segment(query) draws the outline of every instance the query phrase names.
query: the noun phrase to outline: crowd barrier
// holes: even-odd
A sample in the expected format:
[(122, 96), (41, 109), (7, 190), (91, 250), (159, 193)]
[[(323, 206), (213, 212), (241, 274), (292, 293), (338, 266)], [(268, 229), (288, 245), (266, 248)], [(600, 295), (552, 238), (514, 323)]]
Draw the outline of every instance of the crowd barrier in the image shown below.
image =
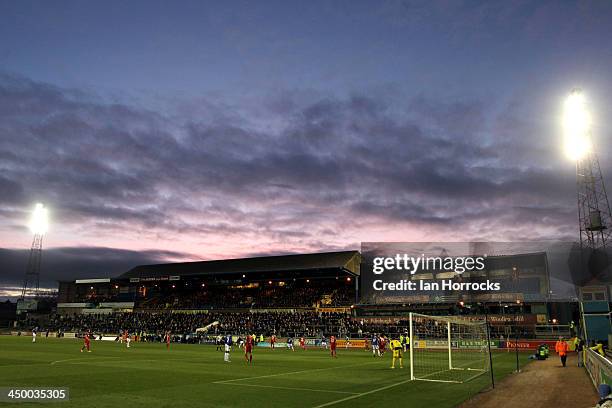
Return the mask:
[(587, 348), (585, 358), (585, 366), (593, 383), (596, 388), (601, 384), (607, 384), (612, 386), (612, 362), (605, 357), (592, 350), (588, 349)]

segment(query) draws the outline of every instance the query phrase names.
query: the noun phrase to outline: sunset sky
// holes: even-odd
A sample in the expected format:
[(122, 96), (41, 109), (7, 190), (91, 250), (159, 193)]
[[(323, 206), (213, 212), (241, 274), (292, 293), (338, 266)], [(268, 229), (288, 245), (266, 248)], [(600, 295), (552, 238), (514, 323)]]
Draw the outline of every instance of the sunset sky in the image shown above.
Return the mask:
[(53, 286), (56, 280), (116, 275), (140, 263), (234, 257), (264, 254), (358, 249), (361, 241), (577, 240), (575, 166), (562, 154), (560, 117), (564, 98), (575, 86), (584, 89), (594, 120), (593, 132), (605, 178), (612, 184), (611, 132), (606, 119), (612, 117), (612, 1), (265, 1), (261, 2), (145, 1), (0, 1), (0, 287), (18, 286), (22, 279), (32, 238), (26, 224), (36, 201), (44, 203), (51, 211), (41, 278), (45, 286)]

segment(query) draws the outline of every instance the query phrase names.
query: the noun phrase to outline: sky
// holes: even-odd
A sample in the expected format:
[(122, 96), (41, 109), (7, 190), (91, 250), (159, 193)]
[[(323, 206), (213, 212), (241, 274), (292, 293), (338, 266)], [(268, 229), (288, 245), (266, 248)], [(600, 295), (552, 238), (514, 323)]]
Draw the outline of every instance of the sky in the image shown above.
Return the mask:
[(140, 263), (226, 258), (255, 255), (358, 249), (362, 241), (471, 241), (574, 240), (578, 238), (574, 164), (565, 157), (560, 143), (562, 102), (573, 87), (583, 88), (593, 117), (593, 133), (605, 178), (612, 180), (611, 133), (605, 119), (612, 116), (612, 2), (600, 1), (264, 1), (158, 1), (0, 1), (0, 287), (20, 286), (32, 237), (26, 223), (36, 202), (45, 203), (51, 215), (50, 228), (45, 238), (41, 282), (51, 288), (58, 279), (115, 276)]

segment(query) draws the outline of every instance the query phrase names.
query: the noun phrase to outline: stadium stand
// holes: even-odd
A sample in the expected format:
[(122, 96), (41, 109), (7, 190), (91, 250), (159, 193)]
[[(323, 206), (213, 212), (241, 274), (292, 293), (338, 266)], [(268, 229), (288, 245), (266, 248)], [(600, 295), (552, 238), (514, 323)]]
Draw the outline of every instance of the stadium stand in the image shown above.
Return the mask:
[[(60, 282), (56, 313), (19, 320), (18, 327), (25, 330), (37, 327), (59, 332), (81, 332), (87, 330), (110, 335), (127, 329), (143, 338), (158, 338), (166, 329), (183, 338), (195, 339), (194, 330), (218, 320), (213, 334), (232, 334), (252, 332), (263, 335), (320, 337), (332, 334), (364, 339), (375, 333), (392, 335), (406, 332), (408, 311), (433, 316), (460, 316), (465, 319), (489, 317), (492, 339), (501, 341), (519, 337), (523, 339), (553, 338), (570, 333), (566, 326), (551, 323), (554, 316), (568, 322), (575, 319), (571, 310), (554, 310), (543, 302), (526, 300), (529, 294), (534, 300), (548, 291), (548, 271), (545, 253), (490, 257), (485, 277), (502, 281), (510, 279), (517, 292), (499, 295), (495, 302), (488, 298), (470, 299), (469, 305), (456, 295), (452, 297), (443, 293), (424, 298), (419, 302), (394, 296), (371, 303), (365, 302), (359, 287), (360, 279), (361, 255), (358, 251), (337, 252), (276, 256), (138, 266), (113, 278), (98, 278)], [(442, 278), (436, 275), (428, 279)]]
[(120, 303), (133, 302), (132, 309), (137, 310), (217, 309), (289, 308), (332, 306), (350, 306), (356, 302), (356, 279), (359, 275), (360, 255), (357, 251), (262, 257), (213, 261), (193, 262), (138, 266), (113, 279), (87, 279), (60, 283), (58, 303), (59, 311), (76, 312), (75, 304), (85, 303), (87, 308), (104, 307), (103, 303)]

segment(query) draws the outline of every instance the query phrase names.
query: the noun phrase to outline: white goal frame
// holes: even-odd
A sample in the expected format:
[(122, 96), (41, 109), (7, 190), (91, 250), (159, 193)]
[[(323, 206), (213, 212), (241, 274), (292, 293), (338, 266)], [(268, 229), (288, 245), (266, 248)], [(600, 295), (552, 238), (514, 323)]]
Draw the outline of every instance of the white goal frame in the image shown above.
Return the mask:
[[(490, 365), (489, 343), (487, 332), (488, 328), (484, 320), (472, 321), (453, 316), (431, 316), (411, 312), (409, 316), (410, 360), (410, 380), (415, 380), (454, 383), (464, 383), (490, 371)], [(433, 347), (432, 355), (438, 356), (442, 353), (448, 356), (443, 360), (437, 359), (438, 366), (433, 371), (423, 375), (415, 372), (415, 358), (419, 353), (428, 351), (428, 343), (434, 341), (438, 344)], [(426, 335), (417, 326), (424, 320), (433, 321), (438, 329), (445, 326), (446, 336), (433, 338)], [(476, 358), (463, 362), (455, 362), (455, 357), (463, 355), (468, 356), (476, 351)], [(452, 329), (460, 329), (458, 336)], [(461, 337), (460, 333), (465, 333), (466, 338)], [(465, 345), (466, 340), (470, 342), (470, 346)], [(416, 361), (417, 366), (423, 361)], [(445, 354), (443, 348), (448, 349)], [(445, 344), (439, 344), (445, 340)]]

